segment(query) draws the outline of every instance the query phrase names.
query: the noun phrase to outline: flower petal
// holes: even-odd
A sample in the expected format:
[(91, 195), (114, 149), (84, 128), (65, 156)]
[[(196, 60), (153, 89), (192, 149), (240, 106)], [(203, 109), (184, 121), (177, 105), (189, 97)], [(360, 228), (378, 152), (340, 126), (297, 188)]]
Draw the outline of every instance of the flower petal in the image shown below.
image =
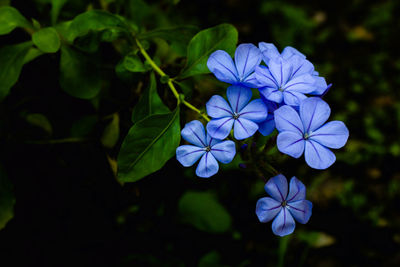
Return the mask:
[(213, 119), (206, 125), (207, 131), (211, 137), (222, 140), (226, 138), (229, 134), (232, 128), (234, 121), (233, 117), (227, 117), (218, 119)]
[(255, 76), (258, 82), (259, 87), (269, 87), (278, 89), (279, 87), (278, 81), (276, 81), (269, 69), (265, 66), (260, 65), (255, 68)]
[(286, 131), (279, 133), (277, 137), (277, 147), (279, 151), (283, 153), (291, 156), (295, 158), (299, 158), (303, 153), (305, 145), (304, 142), (305, 142), (302, 135), (300, 135), (296, 132), (295, 132)]
[(288, 131), (295, 132), (301, 135), (303, 135), (304, 131), (303, 130), (303, 125), (298, 114), (295, 109), (287, 105), (285, 105), (275, 110), (274, 114), (276, 127), (278, 131)]
[(258, 129), (258, 125), (254, 122), (244, 118), (237, 118), (239, 119), (235, 120), (234, 127), (234, 135), (235, 139), (240, 140), (245, 139), (253, 135)]
[(288, 191), (288, 186), (286, 177), (281, 174), (279, 174), (269, 179), (267, 183), (265, 184), (264, 188), (265, 190), (272, 198), (281, 203), (286, 199)]
[(279, 212), (282, 208), (281, 203), (269, 197), (263, 197), (257, 201), (256, 208), (256, 214), (260, 222), (264, 223), (269, 221), (273, 219)]
[(349, 132), (347, 128), (343, 122), (339, 121), (332, 121), (327, 123), (312, 133), (309, 138), (312, 140), (317, 142), (324, 146), (331, 148), (337, 149), (343, 147), (347, 141), (349, 136)]
[(308, 222), (311, 216), (312, 212), (312, 204), (310, 201), (306, 200), (298, 200), (300, 201), (291, 202), (287, 204), (287, 208), (296, 221), (300, 223), (304, 224)]
[(257, 88), (261, 87), (257, 79), (256, 80), (256, 75), (254, 71), (252, 74), (251, 74), (241, 82), (242, 85), (252, 88)]
[(217, 173), (219, 169), (219, 167), (218, 163), (214, 157), (211, 153), (208, 152), (204, 154), (199, 163), (196, 169), (196, 175), (203, 178), (207, 178)]
[(233, 159), (236, 153), (236, 147), (234, 142), (230, 140), (226, 141), (224, 141), (217, 144), (211, 147), (211, 152), (214, 157), (220, 162), (225, 164), (230, 163)]
[(313, 76), (309, 74), (303, 74), (303, 75), (295, 77), (289, 80), (284, 86), (284, 90), (287, 91), (305, 93), (303, 94), (309, 93), (315, 90), (315, 76)]
[(264, 62), (268, 65), (269, 62), (271, 58), (274, 58), (280, 56), (280, 54), (277, 48), (271, 43), (260, 42), (259, 44), (259, 48), (262, 53)]
[(186, 124), (185, 127), (182, 129), (181, 134), (184, 139), (190, 143), (198, 147), (207, 147), (205, 131), (203, 124), (200, 121), (194, 120)]
[(238, 85), (233, 85), (227, 88), (227, 97), (230, 104), (231, 108), (232, 111), (237, 113), (241, 111), (243, 107), (247, 105), (252, 96), (252, 92), (250, 88)]
[(303, 123), (304, 127), (306, 133), (309, 133), (317, 129), (326, 122), (330, 115), (330, 108), (328, 104), (319, 97), (313, 97), (305, 99), (301, 102), (300, 107), (300, 117)]
[(257, 99), (252, 101), (247, 105), (240, 111), (240, 118), (244, 118), (250, 120), (254, 122), (259, 122), (263, 121), (267, 118), (268, 112), (267, 107), (261, 99)]
[(210, 117), (215, 118), (231, 117), (232, 116), (232, 112), (231, 108), (227, 102), (223, 97), (218, 95), (215, 95), (210, 98), (210, 100), (206, 103), (206, 107), (207, 113)]
[(275, 235), (281, 236), (285, 236), (290, 234), (294, 232), (295, 226), (295, 222), (292, 216), (289, 211), (285, 208), (282, 208), (278, 215), (277, 216), (274, 220), (272, 224), (272, 230)]
[(291, 106), (299, 106), (302, 100), (306, 99), (307, 97), (302, 93), (293, 91), (285, 90), (283, 93), (283, 95), (284, 103)]
[(287, 59), (290, 58), (295, 55), (300, 57), (301, 58), (305, 59), (306, 57), (305, 55), (300, 52), (296, 49), (290, 46), (286, 46), (288, 47), (285, 47), (281, 54), (283, 58)]
[(282, 87), (287, 83), (290, 76), (292, 72), (292, 66), (289, 61), (281, 57), (277, 57), (275, 58), (270, 60), (269, 65), (268, 64), (271, 73), (276, 81), (278, 82), (279, 87)]
[(327, 83), (326, 82), (325, 78), (317, 76), (313, 76), (315, 80), (314, 87), (315, 88), (314, 91), (313, 91), (308, 94), (317, 95), (321, 95), (325, 92), (328, 87)]
[(210, 136), (208, 132), (207, 134), (207, 146), (211, 147), (218, 143), (222, 142), (221, 141), (220, 139), (217, 139)]
[(301, 57), (297, 55), (293, 55), (291, 58), (291, 63), (293, 67), (293, 72), (292, 70), (291, 78), (295, 78), (300, 76), (304, 74), (313, 74), (314, 70), (314, 67), (312, 63), (306, 59)]
[(206, 151), (203, 149), (195, 146), (189, 145), (181, 145), (183, 146), (179, 146), (176, 150), (176, 157), (177, 159), (183, 166), (188, 167), (193, 165)]
[(262, 57), (262, 55), (260, 51), (255, 45), (248, 43), (246, 44), (242, 44), (238, 46), (235, 52), (235, 62), (239, 77), (241, 81), (247, 77), (248, 75), (254, 71), (255, 67), (259, 65), (261, 61)]
[(299, 180), (295, 177), (292, 177), (290, 181), (289, 188), (289, 193), (287, 198), (287, 202), (294, 202), (300, 200), (304, 200), (306, 196), (306, 188), (304, 184)]
[(273, 114), (268, 114), (268, 116), (266, 120), (258, 124), (259, 126), (259, 132), (264, 136), (266, 136), (272, 133), (275, 128), (275, 123)]
[(274, 87), (275, 88), (269, 87), (261, 87), (263, 88), (259, 88), (259, 93), (269, 101), (276, 102), (274, 103), (280, 104), (283, 100), (283, 92)]
[(335, 162), (336, 158), (333, 152), (332, 153), (329, 149), (314, 141), (310, 139), (306, 141), (305, 152), (305, 159), (307, 164), (311, 167), (315, 169), (325, 169), (329, 167)]
[(207, 66), (212, 73), (221, 81), (232, 84), (238, 82), (238, 74), (236, 68), (232, 59), (230, 55), (226, 52), (222, 50), (217, 50), (211, 54), (207, 62)]

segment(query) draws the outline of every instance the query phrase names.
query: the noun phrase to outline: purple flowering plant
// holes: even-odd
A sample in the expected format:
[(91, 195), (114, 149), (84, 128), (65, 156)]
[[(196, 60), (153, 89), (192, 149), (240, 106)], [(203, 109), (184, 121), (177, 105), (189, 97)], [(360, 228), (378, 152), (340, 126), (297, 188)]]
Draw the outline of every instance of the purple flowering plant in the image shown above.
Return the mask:
[[(218, 80), (230, 84), (226, 91), (226, 99), (220, 95), (213, 95), (206, 104), (207, 115), (202, 114), (206, 122), (207, 136), (200, 121), (189, 122), (182, 131), (182, 137), (192, 145), (180, 145), (176, 151), (176, 158), (184, 167), (191, 166), (201, 157), (195, 173), (200, 177), (209, 177), (218, 173), (218, 161), (224, 164), (232, 162), (235, 155), (236, 147), (240, 148), (238, 153), (241, 161), (238, 165), (246, 169), (257, 169), (263, 178), (266, 172), (274, 176), (265, 183), (265, 191), (272, 197), (261, 197), (256, 204), (256, 215), (261, 223), (272, 221), (272, 230), (275, 235), (284, 236), (292, 233), (295, 228), (295, 221), (304, 224), (308, 222), (312, 213), (312, 203), (306, 199), (306, 186), (294, 176), (290, 181), (289, 188), (286, 178), (271, 166), (266, 155), (249, 157), (248, 153), (259, 155), (276, 145), (279, 151), (297, 159), (304, 153), (306, 163), (312, 168), (322, 170), (328, 168), (337, 160), (331, 149), (339, 149), (345, 145), (350, 132), (342, 121), (326, 122), (330, 115), (330, 107), (322, 98), (331, 86), (319, 74), (306, 56), (293, 47), (286, 47), (281, 54), (273, 44), (261, 42), (258, 47), (252, 44), (242, 44), (237, 47), (233, 59), (226, 51), (220, 50), (215, 51), (208, 57), (207, 66)], [(257, 140), (257, 131), (263, 136), (277, 136), (257, 149), (254, 142), (245, 140)], [(262, 158), (256, 163), (250, 160), (254, 158)]]

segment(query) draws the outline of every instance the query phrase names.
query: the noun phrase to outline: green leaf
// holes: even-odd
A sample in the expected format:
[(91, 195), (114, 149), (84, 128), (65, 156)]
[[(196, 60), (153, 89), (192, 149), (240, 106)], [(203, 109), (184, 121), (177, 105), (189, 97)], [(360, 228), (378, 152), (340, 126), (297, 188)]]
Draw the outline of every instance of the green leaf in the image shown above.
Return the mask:
[[(71, 42), (76, 38), (87, 34), (91, 31), (97, 31), (110, 30), (113, 32), (129, 32), (129, 27), (122, 18), (116, 15), (112, 14), (108, 12), (96, 10), (92, 10), (81, 14), (74, 18), (74, 19), (70, 25), (68, 38)], [(107, 38), (110, 40), (110, 37)]]
[(163, 28), (157, 29), (152, 31), (146, 32), (138, 36), (139, 39), (144, 39), (161, 38), (165, 40), (170, 44), (173, 49), (181, 55), (185, 55), (188, 43), (198, 30), (198, 28), (194, 26), (177, 26), (179, 27)]
[(26, 117), (27, 122), (34, 126), (39, 127), (50, 135), (53, 133), (53, 129), (51, 124), (50, 122), (45, 115), (38, 113), (30, 113), (32, 114), (28, 114)]
[(221, 205), (213, 194), (209, 192), (204, 192), (188, 191), (180, 198), (178, 206), (179, 210), (182, 220), (186, 223), (190, 224), (199, 230), (214, 233), (222, 233), (228, 231), (231, 227), (231, 217), (225, 208)]
[(0, 35), (8, 34), (9, 33), (17, 27), (32, 28), (32, 26), (27, 19), (21, 15), (19, 11), (16, 9), (10, 6), (2, 6), (4, 7), (0, 7)]
[(60, 11), (64, 5), (69, 0), (51, 0), (52, 7), (50, 13), (51, 17), (51, 21), (52, 25), (56, 24), (59, 14)]
[(50, 27), (46, 28), (43, 28), (36, 32), (32, 35), (32, 40), (35, 45), (42, 51), (48, 53), (54, 53), (58, 51), (60, 47), (61, 42), (57, 32), (54, 28)]
[(27, 42), (15, 45), (5, 46), (0, 48), (0, 100), (7, 96), (11, 88), (17, 81), (25, 61), (25, 58), (28, 52), (32, 45), (32, 42)]
[(26, 64), (38, 57), (44, 54), (44, 52), (32, 46), (33, 47), (30, 47), (24, 58), (23, 64)]
[(223, 50), (232, 55), (234, 53), (238, 39), (238, 33), (235, 27), (229, 24), (220, 24), (220, 25), (201, 31), (193, 37), (188, 46), (187, 53), (187, 63), (181, 74), (180, 73), (179, 78), (183, 79), (195, 75), (202, 74), (210, 72), (207, 66), (207, 61), (210, 54), (217, 50)]
[(75, 97), (85, 99), (90, 99), (96, 96), (99, 92), (101, 88), (101, 82), (99, 70), (97, 67), (99, 64), (97, 55), (88, 55), (68, 46), (61, 46), (60, 73), (60, 84), (63, 90), (64, 90), (69, 94)]
[(140, 58), (137, 55), (133, 54), (129, 54), (125, 56), (123, 61), (123, 65), (125, 68), (127, 70), (131, 72), (146, 72), (148, 69), (142, 62)]
[(118, 179), (123, 182), (135, 182), (152, 173), (162, 168), (167, 161), (174, 156), (180, 141), (180, 132), (179, 111), (178, 107), (175, 111), (167, 114), (158, 114), (149, 116), (132, 126), (122, 144), (118, 157)]
[(6, 226), (7, 222), (13, 218), (14, 214), (15, 197), (13, 193), (13, 185), (12, 185), (2, 167), (0, 167), (0, 230), (4, 228)]
[(150, 115), (159, 114), (164, 114), (170, 112), (168, 108), (164, 105), (157, 92), (157, 85), (155, 75), (152, 71), (150, 77), (150, 81), (149, 86), (143, 93), (137, 104), (136, 104), (132, 113), (132, 123), (136, 123), (141, 120)]
[(111, 148), (113, 148), (116, 144), (120, 136), (119, 117), (118, 113), (114, 113), (111, 121), (105, 128), (102, 135), (101, 141), (104, 147)]

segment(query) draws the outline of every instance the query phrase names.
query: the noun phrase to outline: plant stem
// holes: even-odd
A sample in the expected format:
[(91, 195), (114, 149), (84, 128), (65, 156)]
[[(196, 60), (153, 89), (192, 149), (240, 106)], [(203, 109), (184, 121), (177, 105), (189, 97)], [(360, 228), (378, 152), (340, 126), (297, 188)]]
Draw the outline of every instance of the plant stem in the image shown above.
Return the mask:
[[(210, 118), (198, 109), (189, 103), (189, 102), (185, 101), (183, 97), (181, 97), (174, 85), (173, 83), (173, 79), (169, 78), (167, 84), (175, 97), (177, 100), (178, 105), (183, 104), (189, 108), (190, 109), (196, 112), (203, 118), (207, 121), (210, 121)], [(143, 56), (157, 73), (162, 77), (169, 76), (160, 68), (157, 65), (152, 59), (143, 47), (139, 40), (135, 38), (136, 43), (140, 51)]]

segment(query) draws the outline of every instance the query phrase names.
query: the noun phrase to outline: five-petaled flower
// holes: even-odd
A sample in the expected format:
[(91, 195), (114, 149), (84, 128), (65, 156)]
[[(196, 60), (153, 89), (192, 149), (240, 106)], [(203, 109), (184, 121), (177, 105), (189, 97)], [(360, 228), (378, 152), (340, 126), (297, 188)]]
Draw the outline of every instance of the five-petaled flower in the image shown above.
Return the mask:
[(194, 145), (185, 145), (179, 146), (176, 150), (176, 158), (183, 166), (188, 167), (193, 165), (201, 157), (200, 161), (196, 169), (196, 175), (200, 177), (207, 178), (217, 173), (219, 168), (217, 160), (226, 164), (232, 161), (236, 153), (235, 143), (232, 141), (223, 141), (213, 138), (209, 134), (206, 135), (204, 127), (200, 121), (195, 120), (186, 124), (184, 128), (182, 129), (181, 134), (184, 139)]
[(230, 84), (243, 85), (249, 87), (256, 87), (256, 81), (254, 73), (254, 69), (261, 63), (262, 57), (260, 50), (256, 46), (252, 44), (242, 44), (237, 47), (235, 52), (234, 63), (231, 57), (228, 53), (222, 50), (218, 50), (212, 53), (207, 61), (207, 65), (209, 69), (219, 80)]
[(288, 191), (288, 185), (286, 177), (280, 174), (271, 178), (265, 185), (265, 191), (272, 197), (264, 197), (258, 200), (256, 206), (256, 214), (259, 220), (264, 223), (274, 219), (272, 226), (272, 230), (275, 235), (284, 236), (292, 233), (295, 228), (295, 220), (300, 223), (304, 224), (308, 222), (312, 213), (312, 202), (305, 200), (306, 194), (306, 189), (303, 183), (295, 177), (291, 177), (289, 192)]
[(207, 131), (213, 138), (222, 139), (226, 138), (229, 134), (233, 125), (234, 131), (234, 136), (237, 140), (241, 140), (250, 137), (257, 131), (259, 126), (256, 124), (263, 121), (267, 118), (268, 112), (267, 108), (260, 98), (249, 102), (252, 96), (252, 93), (250, 88), (238, 85), (233, 85), (227, 88), (227, 97), (230, 104), (222, 97), (218, 95), (212, 96), (210, 100), (206, 103), (206, 107), (208, 115), (213, 118), (207, 125)]
[(343, 147), (347, 141), (349, 135), (349, 131), (343, 122), (339, 121), (332, 121), (325, 124), (330, 114), (330, 106), (324, 101), (317, 97), (312, 97), (301, 101), (299, 113), (294, 109), (287, 105), (281, 107), (274, 112), (276, 128), (279, 132), (277, 139), (277, 146), (280, 151), (295, 158), (299, 158), (304, 153), (307, 164), (311, 167), (317, 169), (326, 169), (335, 162), (336, 158), (333, 152), (327, 148), (337, 149)]
[(277, 48), (271, 43), (259, 42), (259, 48), (263, 56), (263, 60), (268, 66), (270, 60), (279, 57), (281, 57), (286, 60), (289, 60), (291, 64), (293, 69), (291, 78), (297, 77), (307, 73), (312, 75), (315, 81), (316, 82), (313, 84), (314, 90), (308, 94), (315, 95), (321, 95), (325, 93), (328, 88), (331, 84), (328, 86), (324, 78), (319, 76), (319, 72), (315, 71), (314, 67), (312, 63), (306, 59), (306, 56), (294, 48), (289, 46), (285, 47), (281, 54), (279, 52)]

